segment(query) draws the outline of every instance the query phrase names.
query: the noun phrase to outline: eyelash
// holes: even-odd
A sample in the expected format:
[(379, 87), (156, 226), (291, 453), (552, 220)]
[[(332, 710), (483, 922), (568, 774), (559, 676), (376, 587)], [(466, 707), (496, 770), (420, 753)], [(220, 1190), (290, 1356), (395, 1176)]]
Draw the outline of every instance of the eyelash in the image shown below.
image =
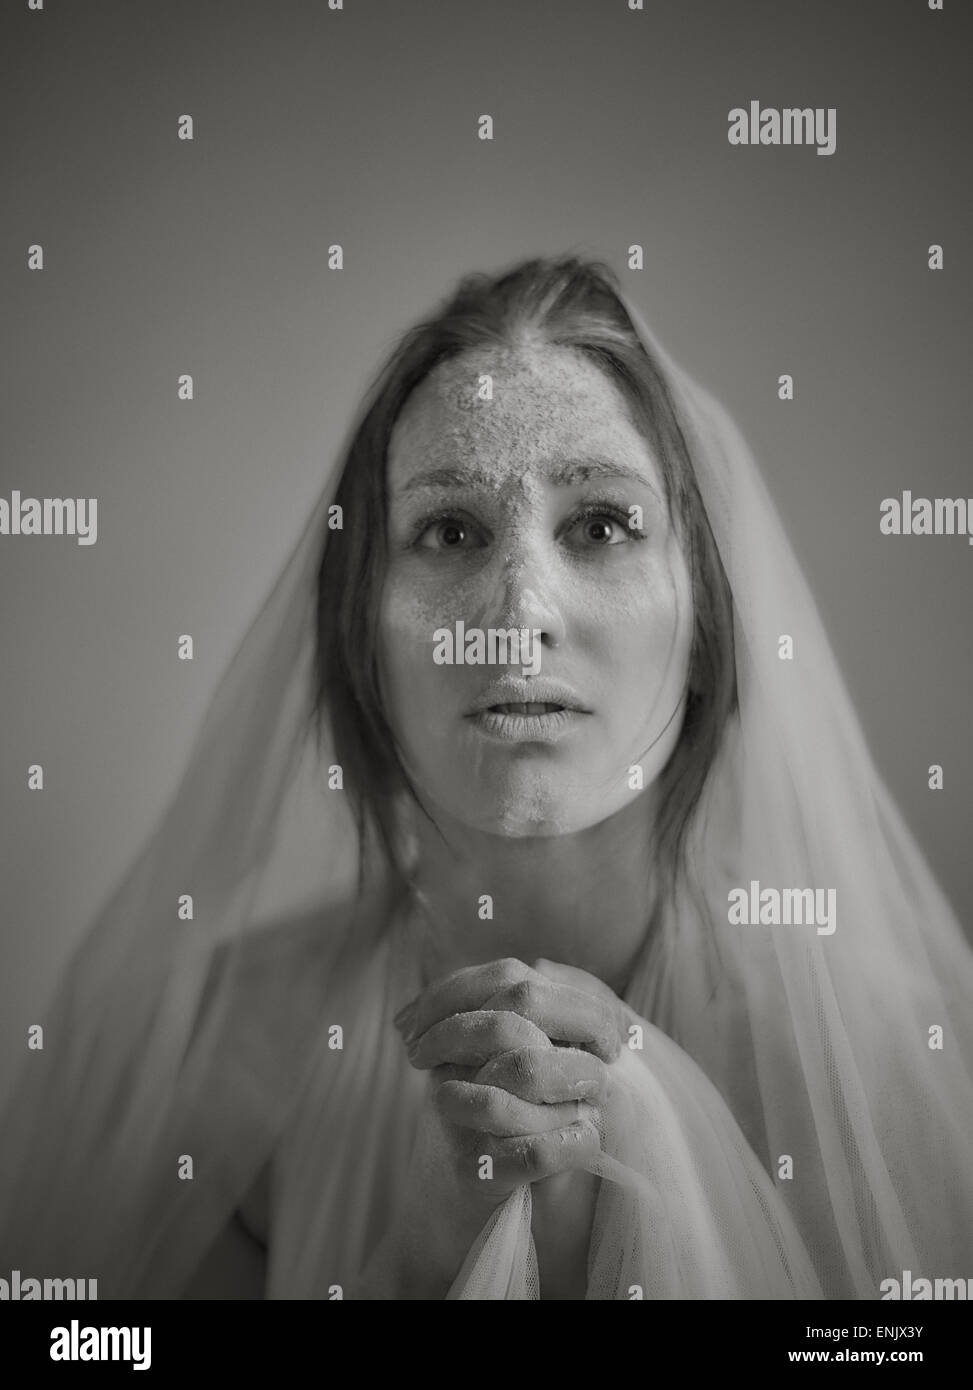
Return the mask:
[(623, 509), (616, 504), (605, 502), (600, 503), (596, 501), (587, 505), (574, 515), (573, 524), (596, 517), (606, 516), (610, 519), (617, 521), (620, 526), (629, 538), (635, 540), (647, 539), (645, 531), (638, 528), (631, 527), (629, 523), (630, 519), (629, 512)]
[[(630, 540), (643, 540), (647, 538), (646, 531), (629, 526), (629, 513), (614, 503), (606, 501), (593, 501), (572, 515), (568, 531), (581, 522), (599, 517), (606, 517), (618, 524)], [(415, 548), (422, 548), (419, 543), (430, 528), (448, 521), (456, 522), (466, 525), (461, 514), (455, 511), (441, 511), (422, 518), (416, 525), (411, 545)], [(605, 545), (593, 545), (591, 549), (607, 549), (613, 547)]]

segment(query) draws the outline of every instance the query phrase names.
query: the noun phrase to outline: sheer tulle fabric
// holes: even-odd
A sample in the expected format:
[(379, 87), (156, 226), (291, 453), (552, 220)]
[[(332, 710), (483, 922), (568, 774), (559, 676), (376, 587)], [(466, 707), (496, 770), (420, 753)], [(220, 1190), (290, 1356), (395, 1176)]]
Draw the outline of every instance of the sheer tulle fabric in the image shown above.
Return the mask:
[[(688, 874), (646, 945), (624, 1002), (645, 1033), (642, 1051), (624, 1048), (594, 1170), (602, 1178), (589, 1254), (588, 1298), (877, 1298), (883, 1278), (973, 1276), (971, 956), (955, 919), (877, 773), (802, 575), (747, 447), (726, 411), (674, 364), (627, 302), (642, 343), (666, 376), (734, 598), (739, 704), (692, 824)], [(376, 882), (354, 902), (355, 838), (343, 792), (328, 790), (325, 770), (341, 750), (325, 747), (317, 761), (310, 719), (316, 571), (336, 479), (332, 475), (280, 579), (221, 682), (169, 812), (75, 957), (6, 1117), (0, 1165), (0, 1263), (27, 1273), (98, 1278), (100, 1297), (178, 1297), (256, 1176), (272, 1161), (268, 1297), (333, 1298), (336, 1285), (348, 1294), (401, 1199), (426, 1076), (410, 1069), (391, 1017), (417, 991), (412, 904), (391, 881)], [(496, 1209), (456, 1276), (448, 1298), (531, 1299), (540, 1294), (526, 1185)], [(763, 887), (835, 889), (837, 930), (820, 936), (813, 926), (730, 925), (727, 892), (755, 880)], [(275, 866), (299, 851), (316, 897), (301, 920), (267, 925), (263, 890)], [(778, 660), (778, 637), (792, 635), (796, 660)], [(178, 897), (193, 894), (193, 920), (179, 920)], [(193, 1180), (178, 1177), (181, 1155), (194, 1158)]]

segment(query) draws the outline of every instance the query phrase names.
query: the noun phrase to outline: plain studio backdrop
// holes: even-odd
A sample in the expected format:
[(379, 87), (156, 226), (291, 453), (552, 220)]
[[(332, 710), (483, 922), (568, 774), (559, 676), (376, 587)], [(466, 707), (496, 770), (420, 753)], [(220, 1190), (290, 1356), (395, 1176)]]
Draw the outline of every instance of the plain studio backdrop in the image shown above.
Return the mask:
[[(471, 269), (496, 270), (528, 255), (576, 251), (607, 259), (672, 354), (729, 407), (753, 447), (807, 574), (878, 764), (959, 913), (969, 928), (973, 770), (970, 739), (972, 548), (962, 536), (887, 538), (878, 528), (885, 496), (970, 497), (970, 179), (972, 10), (959, 0), (934, 13), (924, 0), (647, 0), (641, 13), (618, 0), (346, 0), (340, 12), (317, 0), (47, 0), (42, 11), (7, 0), (3, 7), (2, 452), (0, 495), (98, 497), (98, 543), (83, 547), (70, 537), (0, 537), (3, 711), (0, 799), (3, 892), (0, 1074), (23, 1055), (26, 1025), (40, 1021), (58, 969), (167, 805), (214, 685), (298, 535), (369, 379), (396, 338)], [(728, 111), (760, 105), (836, 108), (837, 151), (729, 145)], [(181, 633), (195, 636), (195, 660), (176, 659)], [(27, 270), (27, 247), (44, 245), (44, 270)], [(44, 791), (26, 789), (31, 763), (44, 765)], [(177, 399), (180, 374), (194, 376), (195, 400)], [(794, 376), (795, 400), (778, 400), (780, 374)], [(930, 244), (944, 246), (944, 270), (927, 268)], [(626, 269), (631, 245), (644, 246), (644, 270)], [(344, 269), (328, 270), (329, 245), (344, 247)], [(193, 116), (194, 140), (176, 138), (181, 115)], [(494, 118), (493, 141), (476, 137), (482, 114)], [(928, 768), (943, 765), (944, 789), (929, 790)]]

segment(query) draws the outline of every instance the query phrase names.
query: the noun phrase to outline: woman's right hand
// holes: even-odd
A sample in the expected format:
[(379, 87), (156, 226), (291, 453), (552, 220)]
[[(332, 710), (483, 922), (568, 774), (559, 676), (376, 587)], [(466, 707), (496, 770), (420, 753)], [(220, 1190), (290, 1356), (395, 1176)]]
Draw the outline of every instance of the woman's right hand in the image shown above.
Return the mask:
[[(605, 1099), (608, 1077), (605, 1063), (612, 1061), (620, 1045), (612, 1019), (590, 997), (551, 982), (519, 960), (507, 959), (461, 970), (430, 986), (399, 1021), (414, 1066), (429, 1071), (429, 1086), (419, 1122), (399, 1215), (359, 1292), (360, 1297), (443, 1298), (470, 1248), (494, 1211), (516, 1187), (582, 1169), (599, 1150), (598, 1109)], [(551, 1036), (580, 1044), (555, 1047)], [(523, 1015), (532, 1011), (545, 1027)]]

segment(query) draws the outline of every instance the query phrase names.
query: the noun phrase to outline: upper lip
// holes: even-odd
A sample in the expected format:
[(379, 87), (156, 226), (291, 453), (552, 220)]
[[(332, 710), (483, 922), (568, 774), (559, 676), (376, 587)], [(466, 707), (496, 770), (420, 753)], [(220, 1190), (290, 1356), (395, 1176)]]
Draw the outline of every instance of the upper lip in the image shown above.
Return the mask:
[(585, 713), (590, 713), (573, 690), (565, 684), (545, 678), (528, 679), (504, 678), (490, 685), (476, 699), (467, 714), (471, 716), (485, 711), (496, 705), (516, 703), (530, 704), (543, 703), (559, 705), (567, 709)]

